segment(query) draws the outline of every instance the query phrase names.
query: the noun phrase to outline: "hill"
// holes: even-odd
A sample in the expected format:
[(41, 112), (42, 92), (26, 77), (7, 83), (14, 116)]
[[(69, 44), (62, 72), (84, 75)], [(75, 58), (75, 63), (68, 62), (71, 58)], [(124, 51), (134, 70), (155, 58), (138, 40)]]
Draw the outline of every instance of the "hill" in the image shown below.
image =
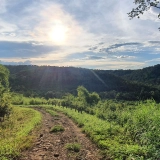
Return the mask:
[[(19, 66), (6, 66), (10, 72), (10, 82), (11, 90), (17, 92), (25, 94), (27, 96), (44, 96), (47, 98), (59, 97), (63, 96), (67, 92), (74, 94), (76, 94), (77, 87), (81, 85), (91, 92), (98, 92), (102, 98), (112, 98), (130, 100), (145, 99), (153, 97), (158, 101), (158, 95), (160, 91), (155, 87), (140, 83), (138, 81), (134, 82), (130, 81), (130, 79), (126, 78), (129, 74), (123, 73), (123, 74), (116, 71), (94, 70), (81, 68), (67, 67), (43, 66), (39, 66), (21, 65)], [(132, 73), (132, 75), (134, 71), (130, 71)]]
[(147, 67), (142, 69), (134, 70), (117, 70), (111, 71), (111, 70), (106, 73), (108, 73), (113, 74), (117, 76), (119, 76), (125, 79), (130, 81), (134, 81), (144, 83), (150, 85), (152, 85), (158, 88), (160, 88), (160, 64), (156, 64), (158, 65)]

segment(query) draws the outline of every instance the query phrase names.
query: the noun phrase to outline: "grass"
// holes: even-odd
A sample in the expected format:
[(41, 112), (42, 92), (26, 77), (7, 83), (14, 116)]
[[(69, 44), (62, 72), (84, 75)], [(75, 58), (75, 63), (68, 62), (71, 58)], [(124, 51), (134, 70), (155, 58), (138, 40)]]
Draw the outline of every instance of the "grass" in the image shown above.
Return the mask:
[(55, 125), (55, 126), (51, 128), (50, 132), (52, 133), (53, 132), (63, 132), (65, 130), (63, 126), (59, 125)]
[(157, 104), (153, 101), (145, 101), (147, 102), (140, 103), (136, 106), (134, 106), (131, 110), (126, 108), (121, 111), (118, 110), (112, 111), (112, 114), (116, 116), (110, 118), (110, 112), (104, 114), (108, 118), (109, 116), (110, 120), (103, 120), (99, 118), (95, 115), (90, 115), (83, 112), (82, 114), (68, 108), (54, 107), (55, 110), (61, 111), (71, 117), (75, 123), (82, 127), (82, 131), (95, 143), (96, 143), (98, 147), (102, 150), (106, 157), (110, 157), (111, 159), (118, 160), (124, 160), (122, 159), (129, 160), (134, 159), (139, 160), (143, 160), (160, 159), (160, 151), (159, 147), (160, 137), (160, 123), (159, 119), (160, 115), (160, 109), (159, 104)]
[(46, 109), (46, 113), (47, 112), (53, 116), (56, 117), (60, 116), (57, 114), (58, 113), (52, 110), (54, 109)]
[(79, 152), (81, 148), (81, 145), (78, 143), (67, 143), (65, 146), (66, 149), (70, 151), (77, 152)]
[(19, 156), (21, 151), (25, 149), (30, 147), (32, 143), (34, 137), (28, 134), (41, 122), (41, 115), (39, 112), (29, 108), (15, 107), (13, 107), (13, 111), (11, 115), (10, 116), (9, 120), (4, 122), (0, 124), (0, 140), (1, 138), (0, 145), (0, 160), (14, 159), (15, 157)]

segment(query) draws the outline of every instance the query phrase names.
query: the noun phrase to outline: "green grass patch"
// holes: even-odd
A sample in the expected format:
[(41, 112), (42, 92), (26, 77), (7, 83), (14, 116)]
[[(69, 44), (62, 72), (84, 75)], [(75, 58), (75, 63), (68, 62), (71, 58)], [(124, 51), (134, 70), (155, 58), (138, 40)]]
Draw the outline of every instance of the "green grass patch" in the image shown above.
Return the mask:
[(53, 132), (63, 132), (65, 130), (63, 126), (59, 125), (55, 125), (55, 126), (51, 128), (50, 132), (52, 133)]
[(70, 151), (77, 152), (79, 152), (81, 148), (81, 145), (78, 143), (67, 143), (65, 146), (66, 149)]
[(4, 122), (0, 124), (0, 155), (1, 159), (13, 159), (18, 156), (19, 156), (21, 151), (25, 149), (30, 147), (32, 143), (34, 137), (28, 134), (41, 122), (41, 115), (39, 112), (29, 108), (15, 107), (13, 107), (13, 111), (11, 115), (10, 116), (9, 120)]

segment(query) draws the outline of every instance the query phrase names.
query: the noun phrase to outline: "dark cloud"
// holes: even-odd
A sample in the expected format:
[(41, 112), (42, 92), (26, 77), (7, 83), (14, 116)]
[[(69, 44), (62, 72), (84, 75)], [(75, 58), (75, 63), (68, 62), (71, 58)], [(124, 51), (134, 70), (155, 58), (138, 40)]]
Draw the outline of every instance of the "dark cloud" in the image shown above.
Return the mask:
[(0, 41), (0, 56), (1, 58), (8, 57), (19, 57), (24, 58), (35, 57), (46, 54), (52, 51), (54, 51), (58, 49), (59, 48), (54, 46), (40, 45), (34, 45), (39, 43), (34, 42), (20, 42), (4, 41)]
[(142, 45), (141, 43), (135, 42), (130, 42), (128, 43), (121, 43), (112, 45), (106, 48), (104, 48), (100, 49), (100, 52), (110, 52), (110, 50), (118, 48), (122, 46), (130, 46), (137, 45), (135, 46)]
[(154, 44), (160, 44), (160, 41), (148, 41), (149, 43)]
[(104, 43), (105, 42), (100, 42), (99, 45), (103, 45)]
[(94, 47), (90, 47), (88, 50), (94, 51), (95, 50), (99, 47), (95, 46)]
[(95, 60), (106, 59), (106, 58), (101, 56), (97, 56), (91, 55), (93, 56), (88, 56), (87, 59), (90, 60)]

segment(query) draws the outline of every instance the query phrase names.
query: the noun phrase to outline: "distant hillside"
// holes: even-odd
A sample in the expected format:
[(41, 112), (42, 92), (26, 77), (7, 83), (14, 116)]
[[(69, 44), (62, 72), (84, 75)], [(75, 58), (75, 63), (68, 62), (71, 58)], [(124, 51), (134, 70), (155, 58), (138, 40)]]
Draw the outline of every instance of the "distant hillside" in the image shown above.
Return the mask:
[[(121, 75), (115, 74), (117, 73), (113, 71), (93, 70), (80, 68), (68, 67), (43, 66), (29, 66), (21, 65), (19, 66), (6, 66), (10, 71), (10, 82), (11, 90), (22, 93), (28, 96), (33, 95), (38, 95), (50, 97), (58, 97), (63, 95), (67, 92), (74, 94), (76, 94), (76, 90), (78, 86), (82, 85), (86, 88), (91, 92), (95, 91), (96, 92), (100, 93), (101, 97), (106, 98), (112, 98), (132, 100), (151, 98), (154, 95), (157, 100), (157, 93), (160, 93), (158, 89), (146, 85), (133, 82), (126, 80), (127, 78), (125, 76), (128, 74)], [(126, 79), (123, 79), (124, 76)]]
[(125, 79), (130, 81), (134, 81), (144, 83), (150, 85), (156, 86), (160, 88), (160, 64), (157, 64), (157, 65), (149, 67), (143, 68), (145, 69), (131, 70), (120, 70), (108, 71), (107, 73), (113, 74), (121, 77)]

